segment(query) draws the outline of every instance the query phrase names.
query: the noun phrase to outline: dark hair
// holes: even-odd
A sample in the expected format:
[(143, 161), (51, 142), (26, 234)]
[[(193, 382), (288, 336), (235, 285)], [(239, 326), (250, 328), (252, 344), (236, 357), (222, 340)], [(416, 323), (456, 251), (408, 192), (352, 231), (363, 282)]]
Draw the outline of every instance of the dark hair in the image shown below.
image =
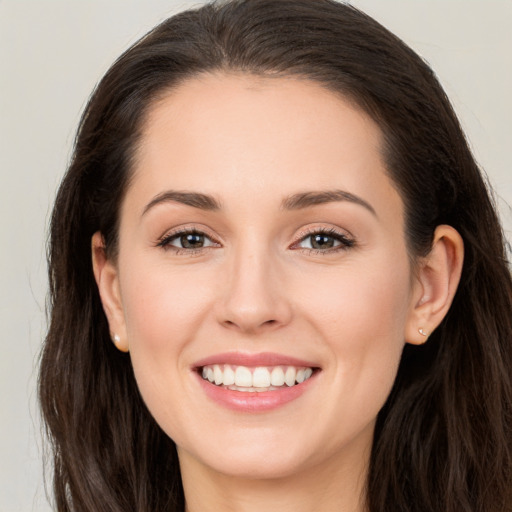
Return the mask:
[(141, 511), (184, 510), (184, 500), (175, 446), (149, 414), (138, 391), (129, 358), (113, 346), (91, 267), (91, 236), (101, 230), (109, 257), (116, 256), (119, 209), (126, 189), (146, 112), (158, 97), (188, 78), (203, 72), (230, 71), (266, 76), (303, 77), (317, 82), (349, 99), (373, 118), (383, 131), (385, 165), (405, 204), (407, 242), (412, 259), (429, 252), (435, 227), (447, 223), (459, 231), (465, 243), (465, 260), (460, 284), (449, 313), (424, 347), (406, 345), (393, 389), (377, 420), (367, 485), (368, 509), (373, 512), (497, 512), (512, 511), (512, 285), (500, 226), (493, 203), (449, 102), (430, 68), (409, 47), (371, 18), (351, 6), (328, 0), (238, 0), (215, 3), (176, 15), (162, 23), (122, 55), (109, 70), (93, 94), (82, 117), (70, 166), (59, 190), (51, 222), (49, 265), (51, 322), (42, 355), (39, 388), (40, 401), (54, 455), (54, 489), (57, 511)]

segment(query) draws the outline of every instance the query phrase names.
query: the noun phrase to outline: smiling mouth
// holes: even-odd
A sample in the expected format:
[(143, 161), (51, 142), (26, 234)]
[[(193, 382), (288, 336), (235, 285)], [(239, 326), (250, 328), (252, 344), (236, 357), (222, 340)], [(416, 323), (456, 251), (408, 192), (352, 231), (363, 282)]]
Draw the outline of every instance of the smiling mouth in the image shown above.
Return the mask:
[(203, 379), (219, 387), (223, 387), (232, 390), (246, 392), (263, 392), (277, 390), (296, 386), (301, 384), (312, 376), (316, 369), (311, 367), (279, 366), (266, 367), (264, 366), (254, 367), (226, 364), (215, 364), (213, 365), (208, 365), (198, 368), (199, 373)]

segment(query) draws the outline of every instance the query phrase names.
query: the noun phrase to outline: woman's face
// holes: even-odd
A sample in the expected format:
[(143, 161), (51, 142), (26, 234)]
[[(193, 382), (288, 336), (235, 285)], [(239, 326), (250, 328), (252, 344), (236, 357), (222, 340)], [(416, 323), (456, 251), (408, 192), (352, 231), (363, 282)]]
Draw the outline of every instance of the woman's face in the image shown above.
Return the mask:
[(403, 202), (383, 168), (380, 130), (367, 116), (340, 97), (310, 81), (217, 74), (190, 79), (154, 105), (147, 120), (136, 158), (134, 176), (122, 206), (118, 258), (113, 282), (120, 312), (110, 326), (128, 344), (137, 382), (149, 410), (163, 430), (177, 443), (181, 464), (188, 462), (222, 473), (254, 477), (285, 476), (301, 470), (344, 464), (354, 466), (369, 453), (375, 420), (393, 384), (418, 292), (412, 274), (404, 237)]

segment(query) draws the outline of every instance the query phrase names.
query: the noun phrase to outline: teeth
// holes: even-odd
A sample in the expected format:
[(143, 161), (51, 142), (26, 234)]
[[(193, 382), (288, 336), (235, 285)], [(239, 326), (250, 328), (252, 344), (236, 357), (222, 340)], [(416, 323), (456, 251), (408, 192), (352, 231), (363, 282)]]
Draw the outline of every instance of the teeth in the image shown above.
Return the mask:
[(225, 365), (224, 370), (223, 383), (226, 387), (227, 386), (235, 384), (235, 373), (231, 367), (232, 366)]
[(281, 386), (283, 385), (285, 381), (285, 377), (283, 369), (280, 367), (276, 367), (272, 370), (271, 375), (271, 382), (272, 386)]
[(252, 387), (252, 375), (250, 370), (246, 367), (238, 366), (235, 371), (235, 385), (242, 387)]
[(271, 377), (269, 372), (267, 368), (259, 367), (254, 370), (252, 377), (252, 386), (256, 388), (266, 388), (270, 386), (271, 382)]
[(299, 384), (310, 378), (313, 373), (313, 368), (287, 366), (287, 367), (278, 366), (274, 367), (258, 367), (252, 368), (241, 366), (223, 365), (215, 364), (215, 365), (202, 367), (202, 378), (218, 386), (224, 386), (238, 391), (251, 392), (258, 392), (273, 390), (285, 385), (289, 387)]
[(286, 370), (285, 377), (285, 381), (286, 385), (290, 387), (294, 385), (295, 383), (296, 371), (294, 367), (288, 367)]
[(213, 369), (214, 377), (214, 381), (216, 385), (219, 385), (223, 383), (223, 372), (219, 365), (215, 365)]

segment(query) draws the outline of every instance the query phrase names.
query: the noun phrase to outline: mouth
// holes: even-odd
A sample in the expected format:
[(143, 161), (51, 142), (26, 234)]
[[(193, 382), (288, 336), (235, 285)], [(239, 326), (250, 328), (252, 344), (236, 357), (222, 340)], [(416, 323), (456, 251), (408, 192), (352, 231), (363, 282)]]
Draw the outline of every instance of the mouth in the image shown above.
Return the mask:
[(316, 388), (315, 383), (321, 380), (316, 378), (323, 369), (314, 362), (300, 359), (286, 355), (266, 352), (261, 353), (228, 352), (223, 354), (217, 354), (198, 361), (192, 367), (200, 389), (212, 402), (225, 408), (244, 413), (265, 413), (286, 405), (304, 395), (311, 395), (308, 390)]
[(278, 390), (297, 386), (310, 379), (317, 369), (313, 367), (284, 365), (270, 366), (259, 366), (255, 367), (229, 364), (213, 364), (196, 368), (202, 379), (216, 386), (235, 391), (259, 393)]

